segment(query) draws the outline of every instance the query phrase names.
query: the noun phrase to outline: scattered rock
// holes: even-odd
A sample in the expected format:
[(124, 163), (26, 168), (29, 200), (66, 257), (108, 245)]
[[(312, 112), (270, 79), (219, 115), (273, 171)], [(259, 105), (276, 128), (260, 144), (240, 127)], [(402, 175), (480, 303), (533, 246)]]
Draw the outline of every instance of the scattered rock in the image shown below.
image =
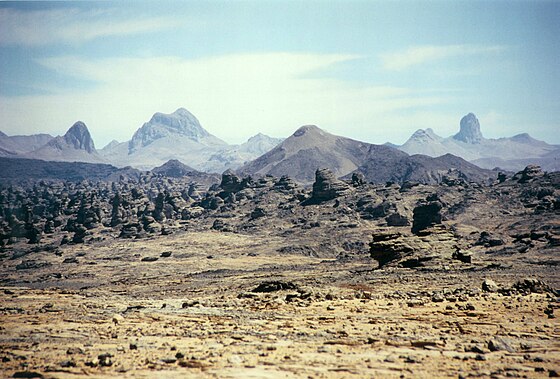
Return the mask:
[(31, 371), (17, 371), (19, 372), (15, 372), (12, 377), (15, 378), (44, 378), (44, 375), (40, 373)]
[(488, 342), (488, 349), (493, 352), (498, 351), (506, 351), (512, 353), (516, 352), (516, 349), (512, 346), (511, 342), (506, 339), (502, 337), (495, 337)]
[(99, 365), (104, 367), (108, 367), (113, 365), (113, 363), (112, 359), (113, 355), (109, 353), (103, 353), (98, 356)]
[(499, 288), (495, 282), (491, 279), (485, 279), (482, 284), (482, 290), (488, 292), (498, 292)]
[(262, 293), (273, 292), (283, 290), (297, 290), (298, 286), (292, 282), (278, 281), (266, 281), (261, 283), (254, 289), (250, 292), (258, 293)]
[(159, 259), (158, 257), (148, 256), (149, 257), (144, 257), (140, 260), (143, 262), (154, 262), (158, 260)]

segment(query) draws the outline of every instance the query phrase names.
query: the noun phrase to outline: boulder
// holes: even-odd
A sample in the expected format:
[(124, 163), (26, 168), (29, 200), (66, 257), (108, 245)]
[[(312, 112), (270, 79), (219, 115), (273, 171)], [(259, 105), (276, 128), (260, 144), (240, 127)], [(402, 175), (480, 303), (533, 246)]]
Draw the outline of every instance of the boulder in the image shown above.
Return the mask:
[(520, 183), (525, 183), (539, 177), (543, 177), (544, 173), (539, 165), (529, 165), (524, 168), (525, 169), (515, 174), (513, 178), (519, 182)]
[(343, 195), (349, 192), (349, 186), (344, 182), (337, 179), (329, 169), (318, 169), (315, 174), (315, 181), (313, 185), (312, 199), (317, 202), (327, 201)]
[(440, 201), (436, 200), (421, 204), (414, 208), (413, 213), (413, 221), (412, 232), (416, 234), (431, 226), (443, 223), (442, 222), (442, 216), (441, 211), (443, 207)]

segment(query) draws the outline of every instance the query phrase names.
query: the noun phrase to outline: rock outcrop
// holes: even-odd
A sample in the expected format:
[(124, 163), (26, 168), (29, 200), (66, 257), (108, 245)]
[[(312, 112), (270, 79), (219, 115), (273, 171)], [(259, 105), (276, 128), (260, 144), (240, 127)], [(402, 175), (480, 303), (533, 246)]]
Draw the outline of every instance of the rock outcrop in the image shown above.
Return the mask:
[(455, 139), (455, 140), (471, 144), (477, 144), (481, 143), (484, 139), (480, 129), (480, 124), (477, 118), (473, 113), (469, 113), (461, 119), (460, 124), (460, 131), (452, 137)]
[(350, 188), (345, 182), (338, 180), (330, 170), (325, 168), (326, 169), (318, 169), (315, 174), (315, 181), (313, 184), (312, 200), (319, 202), (331, 200), (343, 195), (349, 192)]

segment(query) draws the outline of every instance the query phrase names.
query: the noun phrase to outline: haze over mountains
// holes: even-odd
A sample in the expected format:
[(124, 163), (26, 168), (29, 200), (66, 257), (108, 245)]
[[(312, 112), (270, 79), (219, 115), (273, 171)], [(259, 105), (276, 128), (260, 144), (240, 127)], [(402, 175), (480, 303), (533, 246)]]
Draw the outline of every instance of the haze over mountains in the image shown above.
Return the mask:
[(396, 147), (409, 154), (422, 154), (435, 157), (449, 153), (463, 158), (481, 167), (491, 169), (497, 167), (506, 170), (518, 171), (529, 164), (537, 164), (547, 171), (560, 171), (560, 145), (551, 145), (533, 138), (527, 133), (519, 134), (509, 138), (489, 139), (483, 137), (478, 119), (474, 114), (470, 113), (461, 119), (459, 132), (452, 136), (445, 138), (438, 136), (431, 128), (418, 130), (401, 146)]
[(510, 138), (486, 139), (482, 134), (478, 120), (472, 112), (461, 119), (459, 133), (447, 138), (436, 135), (432, 129), (418, 130), (403, 146), (375, 145), (331, 134), (313, 125), (302, 126), (286, 139), (272, 138), (260, 133), (239, 145), (230, 145), (204, 129), (194, 115), (183, 107), (170, 114), (157, 113), (137, 130), (129, 141), (120, 143), (114, 140), (101, 150), (97, 150), (85, 123), (77, 121), (64, 136), (53, 137), (46, 134), (10, 137), (0, 133), (0, 157), (37, 159), (49, 161), (103, 163), (121, 167), (129, 166), (166, 175), (198, 175), (202, 172), (219, 173), (231, 168), (245, 174), (256, 175), (290, 176), (300, 183), (312, 183), (318, 168), (330, 168), (336, 177), (351, 177), (353, 173), (360, 173), (370, 182), (393, 181), (397, 182), (414, 181), (435, 183), (450, 175), (463, 179), (482, 182), (495, 177), (495, 172), (483, 169), (497, 167), (515, 170), (532, 163), (541, 164), (545, 170), (559, 170), (560, 147), (536, 140), (524, 133)]
[(107, 160), (119, 166), (125, 166), (130, 165), (142, 169), (151, 169), (173, 159), (177, 159), (200, 171), (221, 172), (229, 168), (237, 168), (249, 160), (256, 158), (272, 148), (272, 147), (280, 141), (260, 134), (241, 145), (230, 145), (207, 131), (202, 127), (196, 117), (182, 107), (171, 114), (156, 113), (151, 119), (135, 132), (130, 141), (121, 143), (111, 143), (100, 151), (101, 155)]

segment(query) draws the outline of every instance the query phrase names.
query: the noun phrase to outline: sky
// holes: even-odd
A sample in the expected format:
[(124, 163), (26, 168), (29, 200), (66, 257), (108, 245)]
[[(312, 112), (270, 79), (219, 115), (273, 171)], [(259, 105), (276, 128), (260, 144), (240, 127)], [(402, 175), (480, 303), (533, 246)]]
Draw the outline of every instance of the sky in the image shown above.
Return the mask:
[(113, 140), (125, 141), (156, 112), (171, 113), (182, 106), (192, 112), (209, 132), (230, 143), (240, 143), (260, 132), (275, 137), (287, 137), (302, 125), (314, 124), (332, 133), (372, 143), (394, 142), (401, 145), (417, 129), (431, 128), (444, 138), (458, 132), (460, 118), (470, 112), (477, 114), (485, 138), (507, 137), (524, 132), (550, 143), (560, 144), (560, 1), (338, 1), (334, 0), (286, 1), (207, 1), (77, 2), (0, 2), (0, 130), (9, 135), (44, 133), (61, 136), (78, 119), (86, 123), (98, 149)]

